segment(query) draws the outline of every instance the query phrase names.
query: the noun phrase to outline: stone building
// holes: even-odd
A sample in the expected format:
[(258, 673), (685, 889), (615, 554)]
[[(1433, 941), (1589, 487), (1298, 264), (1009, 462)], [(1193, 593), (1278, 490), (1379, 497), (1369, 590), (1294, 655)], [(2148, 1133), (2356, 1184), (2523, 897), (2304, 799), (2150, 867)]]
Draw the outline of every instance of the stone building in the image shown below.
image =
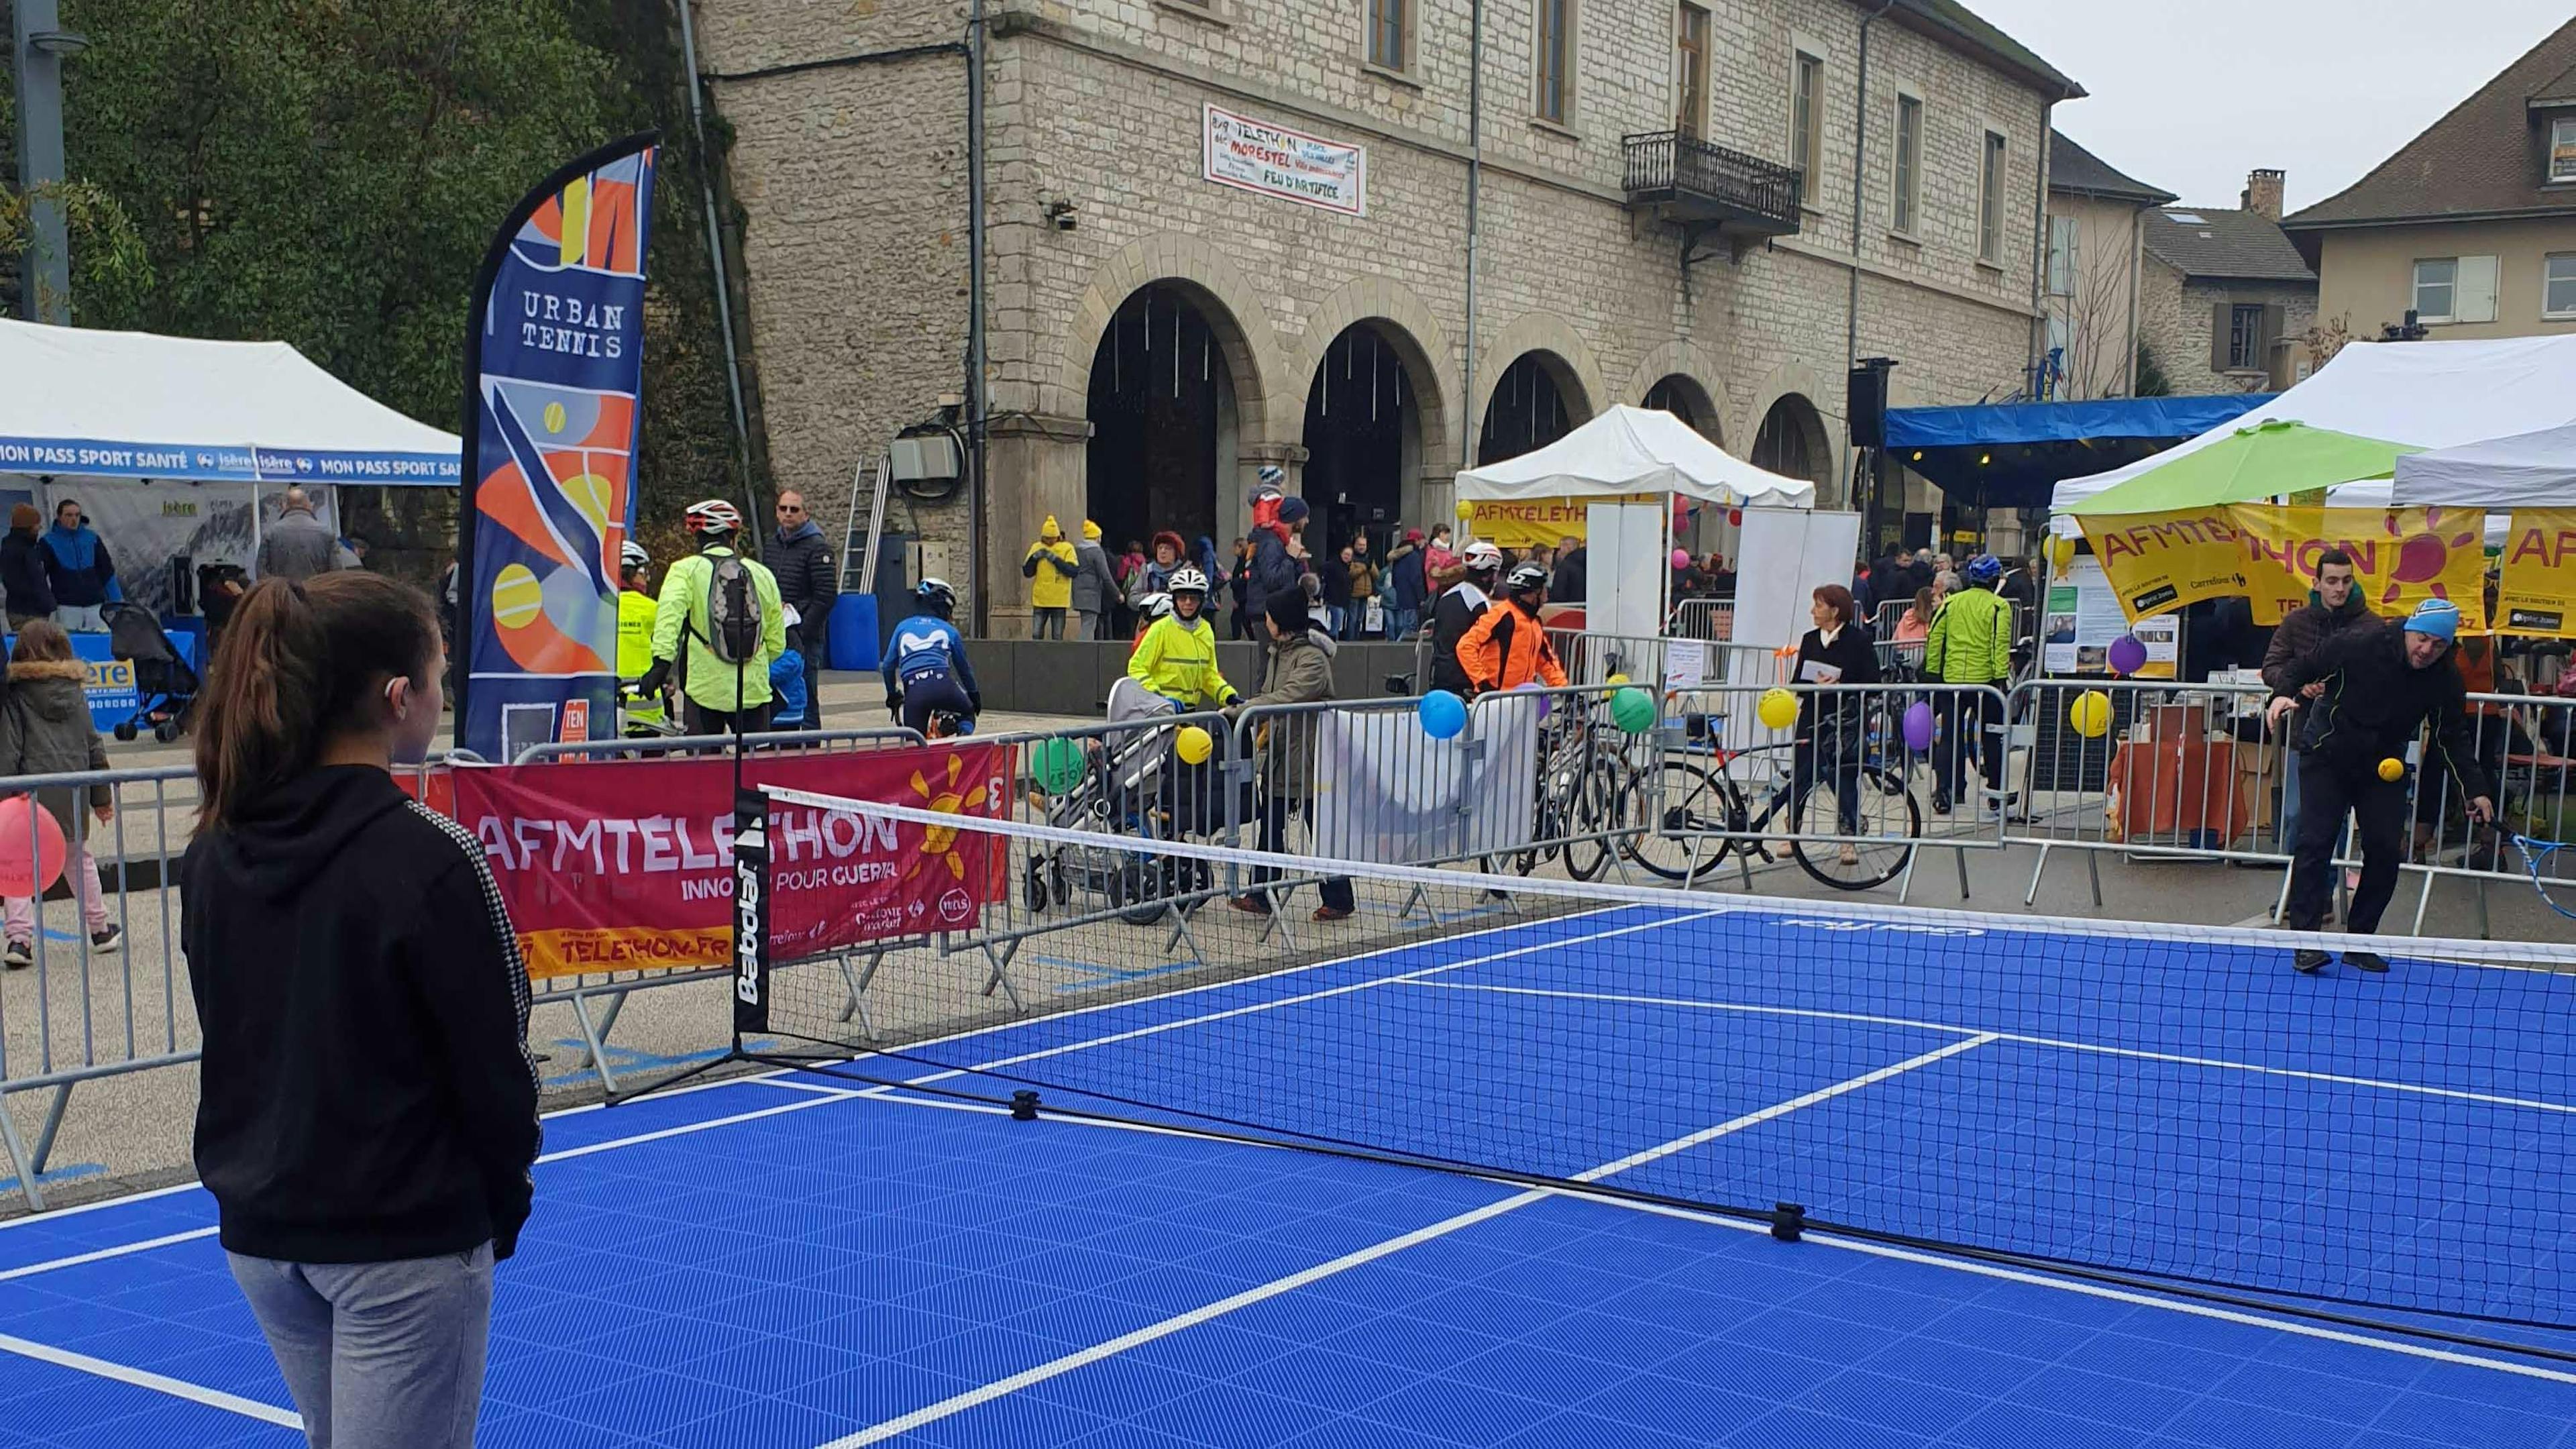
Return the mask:
[[(990, 453), (980, 548), (968, 500), (893, 507), (888, 527), (951, 542), (952, 574), (1004, 630), (1022, 607), (1018, 560), (1042, 516), (1098, 519), (1114, 543), (1164, 528), (1231, 541), (1257, 469), (1275, 463), (1313, 506), (1327, 541), (1448, 517), (1457, 469), (1538, 446), (1614, 402), (1667, 406), (1738, 455), (1819, 482), (1821, 500), (1849, 503), (1843, 378), (1852, 357), (1894, 357), (1894, 403), (1971, 402), (2020, 388), (2034, 355), (2049, 112), (2076, 84), (1952, 0), (1526, 0), (985, 0)], [(743, 214), (750, 334), (775, 474), (837, 521), (856, 466), (965, 388), (970, 226), (964, 2), (695, 0), (701, 68), (731, 138), (730, 183)]]
[(2140, 279), (2141, 338), (2173, 395), (2278, 391), (2305, 377), (2312, 364), (2305, 338), (2317, 318), (2318, 278), (2281, 227), (2283, 172), (2256, 169), (2237, 209), (2170, 206), (2147, 212), (2143, 243), (2147, 261)]
[(2049, 184), (2049, 237), (2045, 268), (2047, 343), (2058, 361), (2051, 397), (2074, 401), (2134, 395), (2145, 229), (2153, 209), (2178, 199), (2175, 195), (2125, 175), (2061, 133), (2052, 133)]

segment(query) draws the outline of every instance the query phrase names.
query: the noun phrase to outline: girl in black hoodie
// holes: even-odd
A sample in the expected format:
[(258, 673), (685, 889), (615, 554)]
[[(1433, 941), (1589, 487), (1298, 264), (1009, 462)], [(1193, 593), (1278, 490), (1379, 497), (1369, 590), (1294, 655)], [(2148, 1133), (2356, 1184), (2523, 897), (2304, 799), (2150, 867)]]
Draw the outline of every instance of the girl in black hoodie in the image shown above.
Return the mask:
[(315, 1444), (471, 1445), (483, 1376), (494, 1263), (511, 1255), (531, 1204), (538, 1082), (525, 1043), (529, 987), (513, 929), (477, 843), (397, 787), (391, 766), (423, 759), (440, 722), (443, 651), (431, 603), (411, 587), (365, 572), (332, 572), (304, 582), (262, 581), (240, 601), (213, 659), (195, 730), (200, 823), (182, 864), (182, 936), (203, 1042), (195, 1164), (220, 1208), (220, 1239)]

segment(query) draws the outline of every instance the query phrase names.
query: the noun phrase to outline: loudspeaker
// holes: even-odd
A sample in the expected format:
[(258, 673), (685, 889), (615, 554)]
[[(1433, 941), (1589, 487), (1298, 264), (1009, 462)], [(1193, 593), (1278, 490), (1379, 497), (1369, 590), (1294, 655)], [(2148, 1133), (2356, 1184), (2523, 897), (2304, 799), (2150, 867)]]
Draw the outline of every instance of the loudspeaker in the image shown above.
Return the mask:
[(1884, 446), (1889, 370), (1895, 365), (1889, 358), (1862, 359), (1848, 373), (1846, 406), (1849, 440), (1853, 446), (1876, 448)]

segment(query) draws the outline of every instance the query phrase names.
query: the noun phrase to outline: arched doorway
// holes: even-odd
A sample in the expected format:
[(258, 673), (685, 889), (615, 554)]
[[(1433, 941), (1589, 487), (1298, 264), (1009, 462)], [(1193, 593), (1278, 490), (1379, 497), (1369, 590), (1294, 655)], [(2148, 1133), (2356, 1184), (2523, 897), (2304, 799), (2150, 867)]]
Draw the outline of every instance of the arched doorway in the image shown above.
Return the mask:
[[(1188, 540), (1220, 532), (1223, 461), (1234, 455), (1238, 423), (1234, 378), (1227, 359), (1232, 322), (1212, 300), (1185, 284), (1157, 282), (1138, 289), (1118, 308), (1098, 345), (1089, 378), (1087, 416), (1094, 429), (1086, 450), (1087, 516), (1099, 525), (1112, 549), (1168, 528)], [(1079, 526), (1076, 520), (1060, 520), (1069, 535)]]
[(1832, 450), (1819, 415), (1812, 403), (1801, 394), (1783, 394), (1766, 413), (1757, 430), (1750, 461), (1767, 471), (1815, 482), (1822, 491), (1831, 485)]
[(1405, 517), (1406, 483), (1418, 477), (1422, 466), (1421, 412), (1412, 370), (1405, 361), (1407, 342), (1381, 322), (1363, 321), (1347, 327), (1328, 344), (1309, 384), (1302, 441), (1308, 453), (1301, 488), (1321, 531), (1314, 539), (1327, 554), (1365, 533), (1373, 553), (1383, 557), (1394, 524)]
[(1590, 407), (1569, 365), (1552, 353), (1532, 350), (1514, 359), (1497, 378), (1486, 408), (1476, 456), (1480, 465), (1501, 462), (1555, 442), (1589, 417)]
[[(1723, 443), (1719, 413), (1708, 393), (1695, 380), (1680, 374), (1669, 374), (1650, 386), (1640, 404), (1647, 409), (1665, 411), (1712, 442)], [(1676, 497), (1674, 515), (1674, 544), (1695, 555), (1713, 551), (1732, 557), (1734, 550), (1734, 534), (1723, 509)]]

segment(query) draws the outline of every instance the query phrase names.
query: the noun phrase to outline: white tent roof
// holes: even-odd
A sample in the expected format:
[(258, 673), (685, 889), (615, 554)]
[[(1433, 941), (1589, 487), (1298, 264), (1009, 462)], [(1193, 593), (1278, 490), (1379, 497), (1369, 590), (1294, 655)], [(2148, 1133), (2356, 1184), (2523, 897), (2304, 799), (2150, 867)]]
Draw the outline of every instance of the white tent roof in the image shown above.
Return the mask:
[(2393, 497), (2399, 506), (2476, 506), (2508, 510), (2517, 506), (2576, 507), (2576, 423), (2412, 455), (2398, 460)]
[(1544, 448), (1496, 464), (1460, 472), (1456, 478), (1458, 497), (1469, 500), (1506, 501), (1564, 498), (1606, 498), (1639, 493), (1677, 494), (1726, 507), (1813, 508), (1816, 487), (1810, 482), (1774, 474), (1737, 459), (1667, 412), (1622, 405), (1614, 407)]
[(456, 486), (461, 446), (458, 437), (413, 420), (342, 383), (283, 342), (228, 342), (80, 329), (0, 320), (0, 472), (133, 478)]
[(2239, 417), (2128, 467), (2060, 482), (2053, 492), (2054, 528), (2071, 536), (2074, 522), (2062, 512), (2079, 501), (2263, 420), (2282, 419), (2436, 450), (2576, 422), (2576, 334), (2545, 337), (2435, 342), (2357, 343), (2345, 347), (2312, 377)]

